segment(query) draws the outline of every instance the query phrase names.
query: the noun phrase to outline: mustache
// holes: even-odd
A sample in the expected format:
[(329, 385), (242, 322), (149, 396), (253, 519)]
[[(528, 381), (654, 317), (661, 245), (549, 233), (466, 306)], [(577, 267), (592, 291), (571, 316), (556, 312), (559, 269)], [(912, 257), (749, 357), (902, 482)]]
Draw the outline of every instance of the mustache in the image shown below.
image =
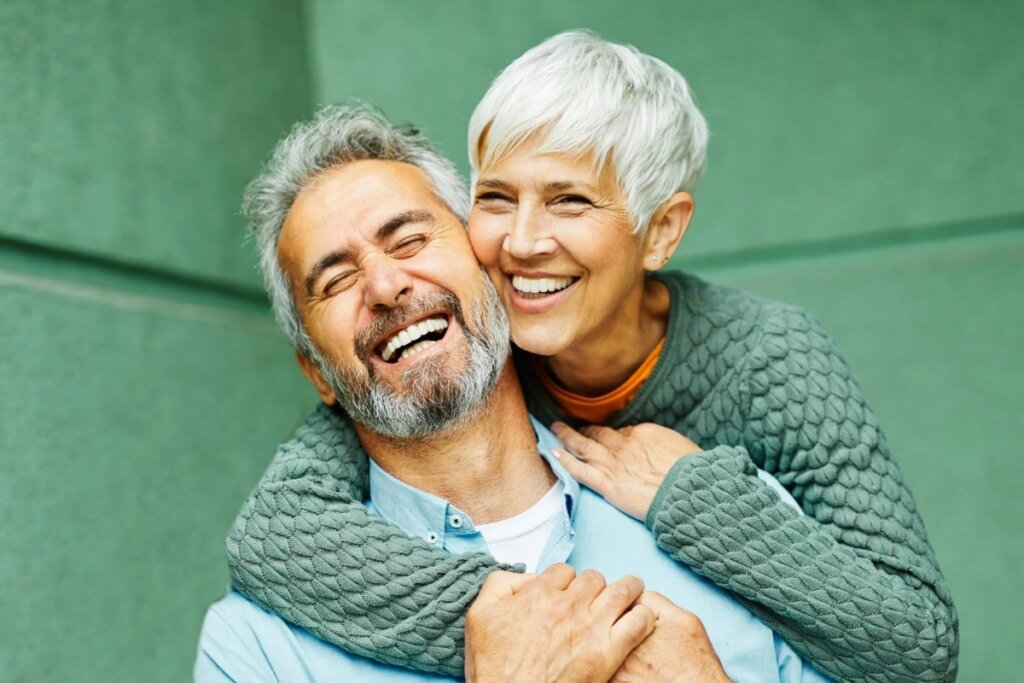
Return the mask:
[(369, 324), (356, 334), (355, 345), (356, 356), (364, 363), (368, 363), (374, 346), (389, 330), (403, 326), (416, 317), (430, 311), (444, 311), (451, 314), (463, 329), (466, 329), (463, 309), (457, 297), (451, 291), (445, 290), (439, 293), (419, 298), (399, 308), (395, 308), (382, 313)]

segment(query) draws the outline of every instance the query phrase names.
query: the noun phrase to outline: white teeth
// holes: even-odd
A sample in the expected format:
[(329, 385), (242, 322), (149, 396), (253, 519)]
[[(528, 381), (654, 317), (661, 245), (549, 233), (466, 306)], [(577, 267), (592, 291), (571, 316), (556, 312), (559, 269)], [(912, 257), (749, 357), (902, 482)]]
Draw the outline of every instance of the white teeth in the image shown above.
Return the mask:
[(398, 360), (400, 361), (416, 353), (437, 343), (435, 340), (421, 340), (402, 350)]
[(392, 335), (381, 353), (382, 358), (386, 361), (390, 362), (398, 350), (404, 347), (409, 347), (404, 349), (399, 360), (437, 342), (428, 339), (415, 344), (412, 343), (429, 333), (443, 330), (448, 327), (448, 320), (443, 317), (434, 317), (416, 323)]
[(566, 288), (572, 283), (573, 279), (569, 277), (529, 278), (516, 275), (512, 277), (512, 285), (519, 292), (532, 294), (556, 292)]

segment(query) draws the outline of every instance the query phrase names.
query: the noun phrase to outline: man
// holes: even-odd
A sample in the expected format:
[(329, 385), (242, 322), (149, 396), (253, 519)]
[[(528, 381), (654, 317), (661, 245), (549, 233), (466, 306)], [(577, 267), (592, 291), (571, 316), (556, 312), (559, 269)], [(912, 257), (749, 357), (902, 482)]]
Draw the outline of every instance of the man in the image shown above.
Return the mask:
[[(299, 366), (328, 406), (339, 406), (352, 422), (339, 418), (332, 429), (352, 429), (371, 460), (369, 508), (408, 532), (453, 553), (484, 552), (543, 571), (538, 577), (495, 573), (481, 592), (467, 617), (467, 678), (482, 681), (602, 681), (607, 680), (792, 681), (825, 680), (732, 597), (660, 552), (642, 526), (591, 493), (580, 489), (551, 454), (558, 440), (529, 416), (509, 356), (508, 323), (491, 284), (477, 264), (462, 225), (467, 192), (452, 167), (415, 133), (395, 129), (366, 108), (328, 108), (280, 143), (249, 204), (249, 214), (267, 218), (277, 229), (261, 236), (262, 262), (271, 296), (288, 303), (277, 317), (296, 347)], [(436, 676), (398, 669), (349, 654), (280, 619), (234, 592), (209, 609), (196, 665), (196, 680), (429, 680)], [(607, 586), (603, 575), (626, 576)], [(632, 573), (641, 573), (651, 592)]]

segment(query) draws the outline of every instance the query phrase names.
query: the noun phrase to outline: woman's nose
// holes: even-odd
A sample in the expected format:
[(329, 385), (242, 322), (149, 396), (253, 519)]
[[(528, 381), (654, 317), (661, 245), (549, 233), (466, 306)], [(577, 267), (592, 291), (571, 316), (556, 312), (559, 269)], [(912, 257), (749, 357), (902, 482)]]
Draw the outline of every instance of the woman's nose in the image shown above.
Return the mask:
[(515, 258), (524, 260), (534, 257), (547, 255), (556, 251), (558, 247), (556, 240), (550, 235), (550, 228), (544, 217), (525, 207), (520, 207), (516, 214), (511, 230), (503, 239), (502, 249)]

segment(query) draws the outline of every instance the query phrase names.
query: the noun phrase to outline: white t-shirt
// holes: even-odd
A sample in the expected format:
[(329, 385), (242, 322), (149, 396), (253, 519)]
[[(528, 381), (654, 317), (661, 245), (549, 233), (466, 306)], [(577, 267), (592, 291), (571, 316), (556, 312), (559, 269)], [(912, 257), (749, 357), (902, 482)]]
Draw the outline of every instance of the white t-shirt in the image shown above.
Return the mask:
[(527, 572), (535, 572), (541, 556), (552, 533), (565, 513), (564, 486), (559, 480), (539, 501), (526, 510), (511, 518), (487, 524), (476, 525), (476, 529), (484, 537), (490, 553), (500, 562), (512, 564), (525, 563)]

